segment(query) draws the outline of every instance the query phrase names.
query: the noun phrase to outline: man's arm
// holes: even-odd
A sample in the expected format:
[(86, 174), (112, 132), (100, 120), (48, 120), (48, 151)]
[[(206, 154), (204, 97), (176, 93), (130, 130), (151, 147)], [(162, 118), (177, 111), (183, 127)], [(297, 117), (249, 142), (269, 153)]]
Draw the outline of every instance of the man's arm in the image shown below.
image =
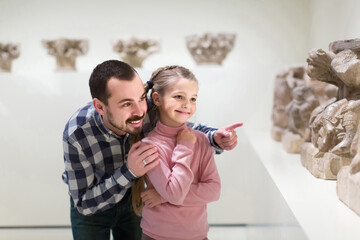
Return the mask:
[(243, 123), (236, 123), (219, 129), (206, 126), (207, 125), (196, 124), (189, 122), (187, 122), (187, 126), (199, 131), (203, 132), (208, 138), (211, 145), (214, 149), (217, 155), (223, 152), (223, 150), (231, 150), (236, 147), (237, 143), (237, 137), (235, 129), (243, 125)]
[(95, 177), (95, 173), (92, 166), (83, 152), (79, 144), (75, 143), (70, 143), (67, 141), (63, 141), (66, 180), (68, 184), (71, 197), (73, 197), (74, 205), (82, 215), (91, 215), (97, 212), (109, 209), (122, 199), (126, 192), (132, 185), (132, 181), (136, 178), (129, 170), (126, 164), (114, 171), (114, 174), (105, 179), (102, 182), (94, 183)]
[[(132, 186), (132, 182), (138, 177), (142, 176), (148, 171), (158, 165), (159, 162), (156, 148), (151, 145), (140, 147), (140, 142), (133, 145), (130, 150), (128, 155), (127, 164), (123, 164), (120, 168), (115, 169), (113, 174), (104, 179), (103, 181), (95, 183), (95, 173), (93, 167), (85, 155), (82, 148), (78, 142), (69, 138), (69, 141), (65, 140), (63, 142), (65, 167), (66, 177), (69, 188), (74, 204), (78, 211), (84, 215), (90, 215), (110, 208), (120, 201), (126, 193), (127, 190)], [(98, 152), (96, 157), (102, 157), (102, 153)], [(146, 158), (147, 163), (145, 166), (143, 162)]]
[(195, 124), (191, 122), (187, 122), (187, 126), (195, 130), (197, 130), (204, 133), (208, 138), (209, 141), (211, 145), (214, 149), (216, 154), (220, 154), (224, 151), (223, 150), (214, 140), (214, 136), (216, 132), (219, 129), (215, 128), (209, 127), (206, 125), (199, 124)]

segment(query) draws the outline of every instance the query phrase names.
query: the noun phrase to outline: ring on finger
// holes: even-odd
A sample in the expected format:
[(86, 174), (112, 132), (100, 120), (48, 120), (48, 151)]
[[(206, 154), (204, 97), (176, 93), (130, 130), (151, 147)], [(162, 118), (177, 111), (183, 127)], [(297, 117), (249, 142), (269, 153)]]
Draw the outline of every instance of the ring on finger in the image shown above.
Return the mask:
[(141, 161), (144, 163), (142, 164), (147, 165), (147, 163), (145, 159)]

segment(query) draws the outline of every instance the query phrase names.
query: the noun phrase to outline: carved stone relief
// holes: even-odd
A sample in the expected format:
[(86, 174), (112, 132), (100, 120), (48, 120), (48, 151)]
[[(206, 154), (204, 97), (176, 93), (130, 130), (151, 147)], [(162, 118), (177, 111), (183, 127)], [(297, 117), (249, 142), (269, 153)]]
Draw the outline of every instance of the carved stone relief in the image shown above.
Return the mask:
[[(337, 176), (337, 194), (340, 200), (360, 216), (360, 144), (358, 144), (356, 149), (357, 153), (349, 166), (345, 166), (341, 168)], [(358, 138), (360, 133), (358, 129), (356, 136)], [(359, 143), (357, 139), (355, 142)]]
[(88, 50), (88, 40), (80, 40), (60, 38), (55, 40), (43, 40), (42, 45), (48, 50), (48, 54), (56, 57), (57, 66), (56, 70), (58, 71), (69, 70), (76, 71), (76, 59), (78, 56), (86, 54)]
[(160, 44), (159, 40), (153, 39), (145, 39), (136, 37), (127, 38), (117, 39), (113, 44), (113, 50), (120, 54), (120, 58), (125, 62), (134, 67), (141, 68), (144, 60), (150, 55), (159, 51), (160, 49)]
[(291, 93), (291, 89), (286, 80), (286, 76), (288, 75), (290, 70), (285, 70), (285, 71), (277, 75), (275, 79), (274, 90), (273, 106), (272, 113), (272, 124), (273, 122), (272, 131), (272, 138), (277, 141), (281, 141), (282, 135), (286, 129), (288, 125), (288, 119), (286, 111), (286, 106), (291, 102), (292, 98)]
[(337, 95), (338, 88), (334, 85), (328, 83), (315, 80), (309, 77), (305, 72), (304, 76), (305, 84), (311, 88), (318, 100), (320, 104), (321, 105), (328, 102), (330, 99), (336, 97)]
[(357, 135), (360, 111), (360, 62), (359, 55), (360, 39), (332, 42), (329, 47), (330, 51), (326, 52), (320, 49), (312, 50), (309, 54), (307, 71), (310, 78), (329, 83), (338, 87), (337, 97), (332, 99), (316, 108), (311, 114), (310, 120), (311, 138), (311, 143), (306, 143), (302, 145), (301, 154), (301, 160), (303, 165), (316, 177), (327, 179), (336, 179), (340, 168), (350, 164), (357, 151)]
[(11, 72), (11, 67), (13, 59), (15, 59), (19, 57), (20, 53), (19, 45), (18, 44), (6, 43), (0, 43), (0, 71), (5, 72)]
[[(320, 100), (318, 99), (328, 99), (331, 95), (331, 91), (328, 92), (324, 91), (314, 91), (313, 87), (315, 86), (306, 74), (304, 67), (301, 66), (297, 67), (290, 67), (276, 76), (274, 90), (274, 95), (272, 115), (272, 120), (273, 124), (272, 131), (272, 138), (277, 141), (281, 141), (285, 150), (290, 153), (299, 153), (301, 145), (305, 142), (310, 140), (310, 134), (309, 121), (311, 113), (319, 104)], [(315, 93), (319, 94), (318, 97)]]
[(202, 35), (191, 35), (186, 37), (186, 43), (187, 47), (196, 63), (199, 65), (206, 64), (212, 64), (221, 65), (223, 61), (226, 57), (229, 52), (233, 49), (235, 40), (235, 34), (218, 34), (206, 33)]

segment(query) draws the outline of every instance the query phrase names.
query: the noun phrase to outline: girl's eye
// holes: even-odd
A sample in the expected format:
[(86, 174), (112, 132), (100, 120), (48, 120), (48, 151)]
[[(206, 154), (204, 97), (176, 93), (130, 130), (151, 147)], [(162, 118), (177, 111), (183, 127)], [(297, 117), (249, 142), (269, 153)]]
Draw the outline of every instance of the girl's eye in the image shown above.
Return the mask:
[(191, 98), (191, 102), (196, 102), (198, 100), (195, 98)]
[(182, 96), (180, 95), (176, 95), (175, 98), (178, 99), (182, 99)]

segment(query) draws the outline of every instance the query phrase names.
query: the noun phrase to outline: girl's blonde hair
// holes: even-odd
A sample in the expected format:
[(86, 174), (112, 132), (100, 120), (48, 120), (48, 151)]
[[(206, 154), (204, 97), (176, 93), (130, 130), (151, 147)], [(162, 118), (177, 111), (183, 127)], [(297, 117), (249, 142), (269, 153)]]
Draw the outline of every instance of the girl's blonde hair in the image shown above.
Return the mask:
[[(147, 94), (149, 90), (151, 90), (150, 94), (150, 98), (152, 98), (152, 93), (156, 91), (159, 95), (163, 95), (167, 88), (167, 87), (180, 78), (183, 78), (198, 83), (198, 81), (192, 72), (188, 69), (184, 67), (176, 65), (170, 65), (172, 66), (167, 66), (159, 68), (153, 72), (151, 77), (149, 81), (143, 85)], [(133, 185), (132, 190), (132, 206), (135, 213), (139, 216), (141, 216), (141, 212), (143, 207), (143, 203), (141, 197), (141, 193), (145, 188), (145, 176), (143, 176), (137, 179), (136, 179)]]
[(198, 81), (192, 72), (188, 69), (184, 67), (176, 65), (172, 65), (170, 66), (162, 67), (153, 72), (151, 77), (149, 81), (150, 81), (150, 83), (146, 83), (145, 86), (145, 90), (147, 93), (150, 89), (150, 85), (153, 85), (151, 89), (151, 92), (150, 97), (154, 91), (155, 92), (159, 93), (159, 95), (163, 95), (168, 86), (180, 78), (183, 78), (192, 81), (198, 82)]
[[(145, 177), (143, 176), (141, 176), (134, 181), (131, 191), (132, 191), (132, 206), (134, 211), (136, 215), (141, 216), (143, 205), (141, 198), (141, 192), (144, 191), (145, 187)], [(136, 135), (135, 135), (132, 141), (132, 144), (136, 143), (136, 142), (140, 141), (140, 135), (138, 134)]]

